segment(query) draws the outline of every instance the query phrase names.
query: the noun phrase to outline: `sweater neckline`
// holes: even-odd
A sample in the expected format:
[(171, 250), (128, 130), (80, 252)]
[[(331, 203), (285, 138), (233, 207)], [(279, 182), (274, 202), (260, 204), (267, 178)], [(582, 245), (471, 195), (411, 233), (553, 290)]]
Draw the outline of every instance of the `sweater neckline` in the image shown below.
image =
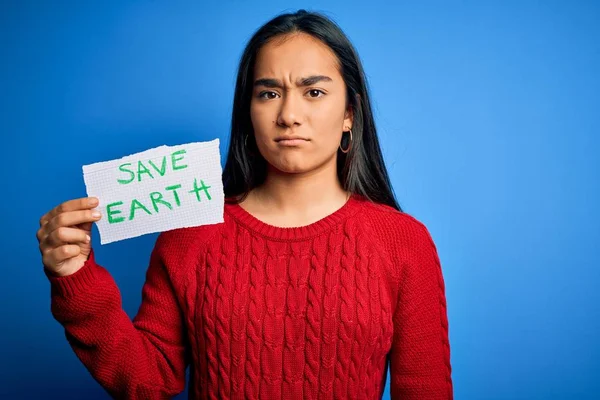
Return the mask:
[(262, 221), (243, 208), (237, 203), (226, 203), (225, 208), (226, 212), (247, 228), (265, 237), (276, 240), (289, 241), (303, 240), (308, 238), (315, 237), (355, 214), (359, 208), (360, 200), (358, 194), (352, 194), (346, 202), (340, 208), (328, 215), (308, 225), (292, 227), (281, 227), (272, 225)]

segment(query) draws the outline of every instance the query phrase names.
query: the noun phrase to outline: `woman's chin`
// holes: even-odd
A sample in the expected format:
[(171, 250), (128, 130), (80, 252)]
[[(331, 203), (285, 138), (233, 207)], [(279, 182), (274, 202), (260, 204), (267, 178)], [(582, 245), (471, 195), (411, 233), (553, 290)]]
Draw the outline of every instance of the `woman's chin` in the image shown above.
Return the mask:
[(329, 165), (336, 169), (335, 159), (318, 160), (313, 157), (310, 157), (306, 154), (296, 153), (298, 154), (288, 154), (278, 157), (272, 157), (271, 159), (267, 159), (268, 164), (275, 170), (281, 173), (290, 174), (304, 174), (323, 169), (325, 167)]
[(301, 165), (293, 164), (286, 164), (284, 165), (280, 165), (274, 166), (280, 173), (289, 174), (299, 174), (303, 173), (310, 172), (311, 169)]
[(270, 164), (273, 168), (281, 173), (288, 174), (298, 174), (310, 172), (312, 170), (311, 165), (306, 163), (301, 160), (279, 160)]

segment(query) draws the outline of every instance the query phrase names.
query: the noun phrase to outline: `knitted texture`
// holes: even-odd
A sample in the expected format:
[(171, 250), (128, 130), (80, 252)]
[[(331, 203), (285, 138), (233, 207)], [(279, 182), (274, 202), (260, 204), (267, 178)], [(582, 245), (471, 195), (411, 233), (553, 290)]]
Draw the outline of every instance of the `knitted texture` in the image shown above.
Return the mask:
[(93, 252), (81, 270), (65, 278), (46, 274), (51, 284), (51, 311), (63, 327), (70, 345), (94, 378), (115, 398), (138, 399), (167, 399), (185, 390), (185, 368), (190, 367), (189, 399), (381, 399), (389, 367), (391, 399), (453, 399), (444, 280), (436, 248), (426, 227), (412, 216), (354, 195), (344, 206), (332, 214), (306, 227), (282, 228), (262, 223), (237, 204), (226, 204), (223, 223), (160, 233), (150, 257), (139, 310), (132, 321), (122, 309), (120, 292), (109, 272), (97, 263)]

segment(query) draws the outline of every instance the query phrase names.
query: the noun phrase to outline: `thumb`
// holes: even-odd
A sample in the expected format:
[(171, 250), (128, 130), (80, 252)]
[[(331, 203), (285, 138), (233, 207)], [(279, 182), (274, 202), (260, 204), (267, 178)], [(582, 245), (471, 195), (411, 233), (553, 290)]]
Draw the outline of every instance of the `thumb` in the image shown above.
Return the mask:
[(88, 222), (80, 224), (79, 223), (78, 228), (79, 228), (83, 230), (89, 234), (91, 231), (93, 222)]
[(87, 234), (90, 238), (89, 242), (87, 243), (79, 243), (80, 251), (80, 255), (84, 256), (87, 259), (91, 251), (91, 239), (92, 233), (91, 235), (92, 222), (86, 222), (88, 223), (83, 223), (78, 225), (79, 228)]

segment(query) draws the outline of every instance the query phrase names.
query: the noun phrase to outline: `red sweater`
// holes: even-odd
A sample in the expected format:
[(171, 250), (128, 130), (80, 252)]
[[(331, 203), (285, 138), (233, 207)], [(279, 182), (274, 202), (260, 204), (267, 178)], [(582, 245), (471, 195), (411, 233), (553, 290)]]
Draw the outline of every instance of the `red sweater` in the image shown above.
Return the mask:
[(190, 399), (345, 399), (349, 398), (378, 399), (382, 397), (389, 360), (392, 399), (453, 399), (444, 280), (436, 248), (426, 227), (408, 214), (353, 196), (340, 210), (309, 226), (283, 229), (262, 223), (238, 205), (225, 205), (224, 223), (162, 232), (151, 254), (139, 310), (132, 322), (122, 308), (120, 292), (109, 272), (96, 262), (93, 252), (81, 270), (67, 277), (50, 277), (52, 314), (64, 327), (69, 344), (97, 381), (115, 398), (167, 399), (185, 390), (185, 368), (190, 365)]

